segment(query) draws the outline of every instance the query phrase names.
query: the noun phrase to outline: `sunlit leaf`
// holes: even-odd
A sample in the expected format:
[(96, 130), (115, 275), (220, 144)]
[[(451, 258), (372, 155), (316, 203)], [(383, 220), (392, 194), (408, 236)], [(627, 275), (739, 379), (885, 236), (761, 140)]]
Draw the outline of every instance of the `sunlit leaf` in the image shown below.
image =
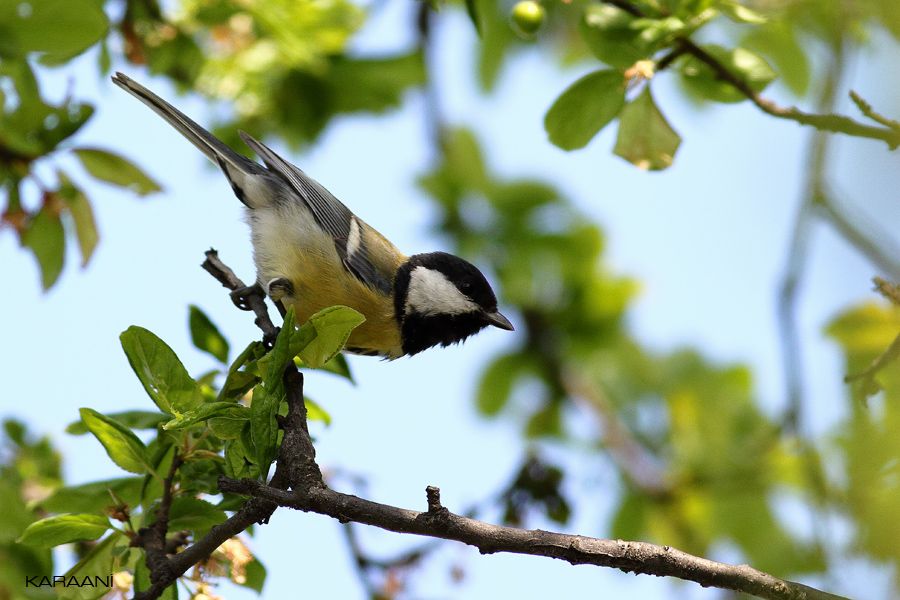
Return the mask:
[[(134, 410), (110, 413), (106, 413), (106, 415), (130, 429), (154, 429), (163, 422), (168, 420), (168, 416), (159, 412)], [(81, 435), (90, 432), (82, 420), (70, 423), (65, 429), (66, 433), (74, 435)]]
[(311, 421), (318, 421), (322, 422), (328, 427), (331, 423), (331, 416), (323, 407), (308, 397), (304, 397), (304, 401), (307, 412), (307, 419)]
[(187, 428), (202, 421), (205, 421), (214, 417), (231, 418), (242, 418), (247, 410), (244, 406), (230, 402), (205, 402), (197, 407), (187, 411), (170, 420), (163, 425), (164, 430), (175, 430)]
[(35, 522), (28, 526), (16, 542), (20, 543), (45, 547), (51, 547), (82, 540), (95, 540), (105, 533), (110, 527), (110, 523), (106, 517), (92, 514), (64, 514), (43, 519)]
[[(305, 364), (314, 368), (319, 368), (332, 359), (342, 350), (353, 330), (365, 321), (365, 317), (354, 309), (344, 306), (332, 306), (315, 313), (300, 330), (296, 340), (303, 340), (295, 343), (291, 346), (291, 352), (299, 355)], [(304, 333), (311, 328), (314, 335), (308, 342)]]
[(162, 411), (176, 416), (193, 408), (202, 402), (202, 397), (196, 385), (173, 350), (152, 332), (137, 326), (132, 326), (120, 335), (122, 346), (132, 368), (150, 397)]
[(88, 408), (83, 408), (78, 411), (86, 427), (100, 442), (113, 462), (122, 468), (130, 472), (142, 474), (151, 470), (147, 448), (135, 434), (125, 426), (111, 418)]
[(759, 25), (765, 23), (769, 20), (763, 15), (736, 0), (718, 0), (715, 5), (722, 13), (735, 22)]

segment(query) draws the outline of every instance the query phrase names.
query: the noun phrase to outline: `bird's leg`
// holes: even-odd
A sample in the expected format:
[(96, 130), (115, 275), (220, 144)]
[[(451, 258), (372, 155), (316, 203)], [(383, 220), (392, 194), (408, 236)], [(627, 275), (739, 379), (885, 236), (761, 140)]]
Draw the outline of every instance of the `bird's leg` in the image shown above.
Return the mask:
[(261, 300), (265, 300), (265, 293), (261, 285), (257, 282), (252, 285), (237, 288), (230, 292), (231, 300), (239, 310), (249, 311), (253, 310), (251, 300), (254, 296)]
[(288, 278), (281, 277), (270, 279), (266, 286), (268, 295), (277, 303), (281, 302), (284, 298), (293, 296), (294, 292), (294, 287), (292, 283)]

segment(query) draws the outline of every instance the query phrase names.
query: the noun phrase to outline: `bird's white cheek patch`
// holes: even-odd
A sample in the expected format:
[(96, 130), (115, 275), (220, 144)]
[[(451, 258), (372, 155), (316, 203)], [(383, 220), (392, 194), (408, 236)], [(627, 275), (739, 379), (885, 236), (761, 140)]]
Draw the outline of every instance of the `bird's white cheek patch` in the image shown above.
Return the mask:
[(424, 315), (431, 315), (442, 314), (455, 315), (478, 311), (480, 307), (457, 288), (442, 272), (420, 266), (411, 271), (405, 312), (409, 314), (414, 312)]

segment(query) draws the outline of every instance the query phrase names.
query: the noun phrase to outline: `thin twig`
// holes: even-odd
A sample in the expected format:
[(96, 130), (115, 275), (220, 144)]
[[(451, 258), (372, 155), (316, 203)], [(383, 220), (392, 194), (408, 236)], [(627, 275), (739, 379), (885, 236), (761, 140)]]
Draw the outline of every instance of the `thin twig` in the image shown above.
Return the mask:
[[(660, 60), (666, 67), (679, 56), (683, 54), (690, 54), (708, 66), (719, 79), (728, 83), (742, 94), (762, 111), (776, 118), (789, 120), (824, 131), (883, 141), (892, 150), (900, 146), (900, 130), (892, 125), (877, 127), (864, 124), (849, 117), (833, 113), (814, 114), (805, 112), (794, 106), (782, 106), (756, 92), (742, 77), (732, 71), (712, 55), (687, 37), (680, 37), (675, 40), (674, 49)], [(627, 0), (605, 0), (606, 3), (617, 7), (635, 17), (644, 17), (648, 16), (641, 8)], [(659, 16), (669, 16), (664, 12), (660, 12)]]
[(891, 283), (880, 277), (874, 277), (873, 282), (875, 285), (875, 290), (881, 294), (895, 305), (900, 306), (900, 285)]
[(201, 266), (225, 287), (233, 292), (248, 292), (240, 298), (256, 316), (255, 323), (262, 331), (264, 335), (264, 339), (273, 342), (278, 333), (278, 329), (270, 319), (264, 300), (264, 294), (260, 293), (248, 293), (252, 288), (245, 285), (241, 279), (237, 277), (233, 270), (221, 261), (216, 250), (212, 248), (205, 252), (205, 259)]
[(848, 93), (851, 99), (863, 114), (872, 120), (884, 126), (896, 131), (900, 131), (900, 122), (888, 118), (875, 111), (870, 104), (855, 92), (852, 90)]
[(890, 363), (900, 357), (900, 335), (899, 333), (885, 351), (877, 357), (873, 361), (866, 369), (856, 374), (848, 375), (844, 378), (845, 383), (850, 383), (863, 379), (872, 381), (877, 373)]

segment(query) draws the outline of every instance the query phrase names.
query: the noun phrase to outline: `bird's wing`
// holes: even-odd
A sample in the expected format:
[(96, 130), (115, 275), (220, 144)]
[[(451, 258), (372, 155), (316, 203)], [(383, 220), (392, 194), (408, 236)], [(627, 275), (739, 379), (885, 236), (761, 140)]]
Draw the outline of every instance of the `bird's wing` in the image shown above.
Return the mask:
[[(399, 263), (389, 257), (389, 250), (395, 250), (386, 239), (358, 218), (339, 200), (320, 184), (308, 176), (303, 171), (245, 132), (239, 131), (241, 138), (263, 161), (269, 169), (284, 179), (302, 200), (313, 216), (317, 224), (334, 239), (336, 249), (346, 269), (364, 283), (387, 294), (391, 292), (395, 273)], [(403, 254), (397, 253), (398, 257), (403, 258)]]

